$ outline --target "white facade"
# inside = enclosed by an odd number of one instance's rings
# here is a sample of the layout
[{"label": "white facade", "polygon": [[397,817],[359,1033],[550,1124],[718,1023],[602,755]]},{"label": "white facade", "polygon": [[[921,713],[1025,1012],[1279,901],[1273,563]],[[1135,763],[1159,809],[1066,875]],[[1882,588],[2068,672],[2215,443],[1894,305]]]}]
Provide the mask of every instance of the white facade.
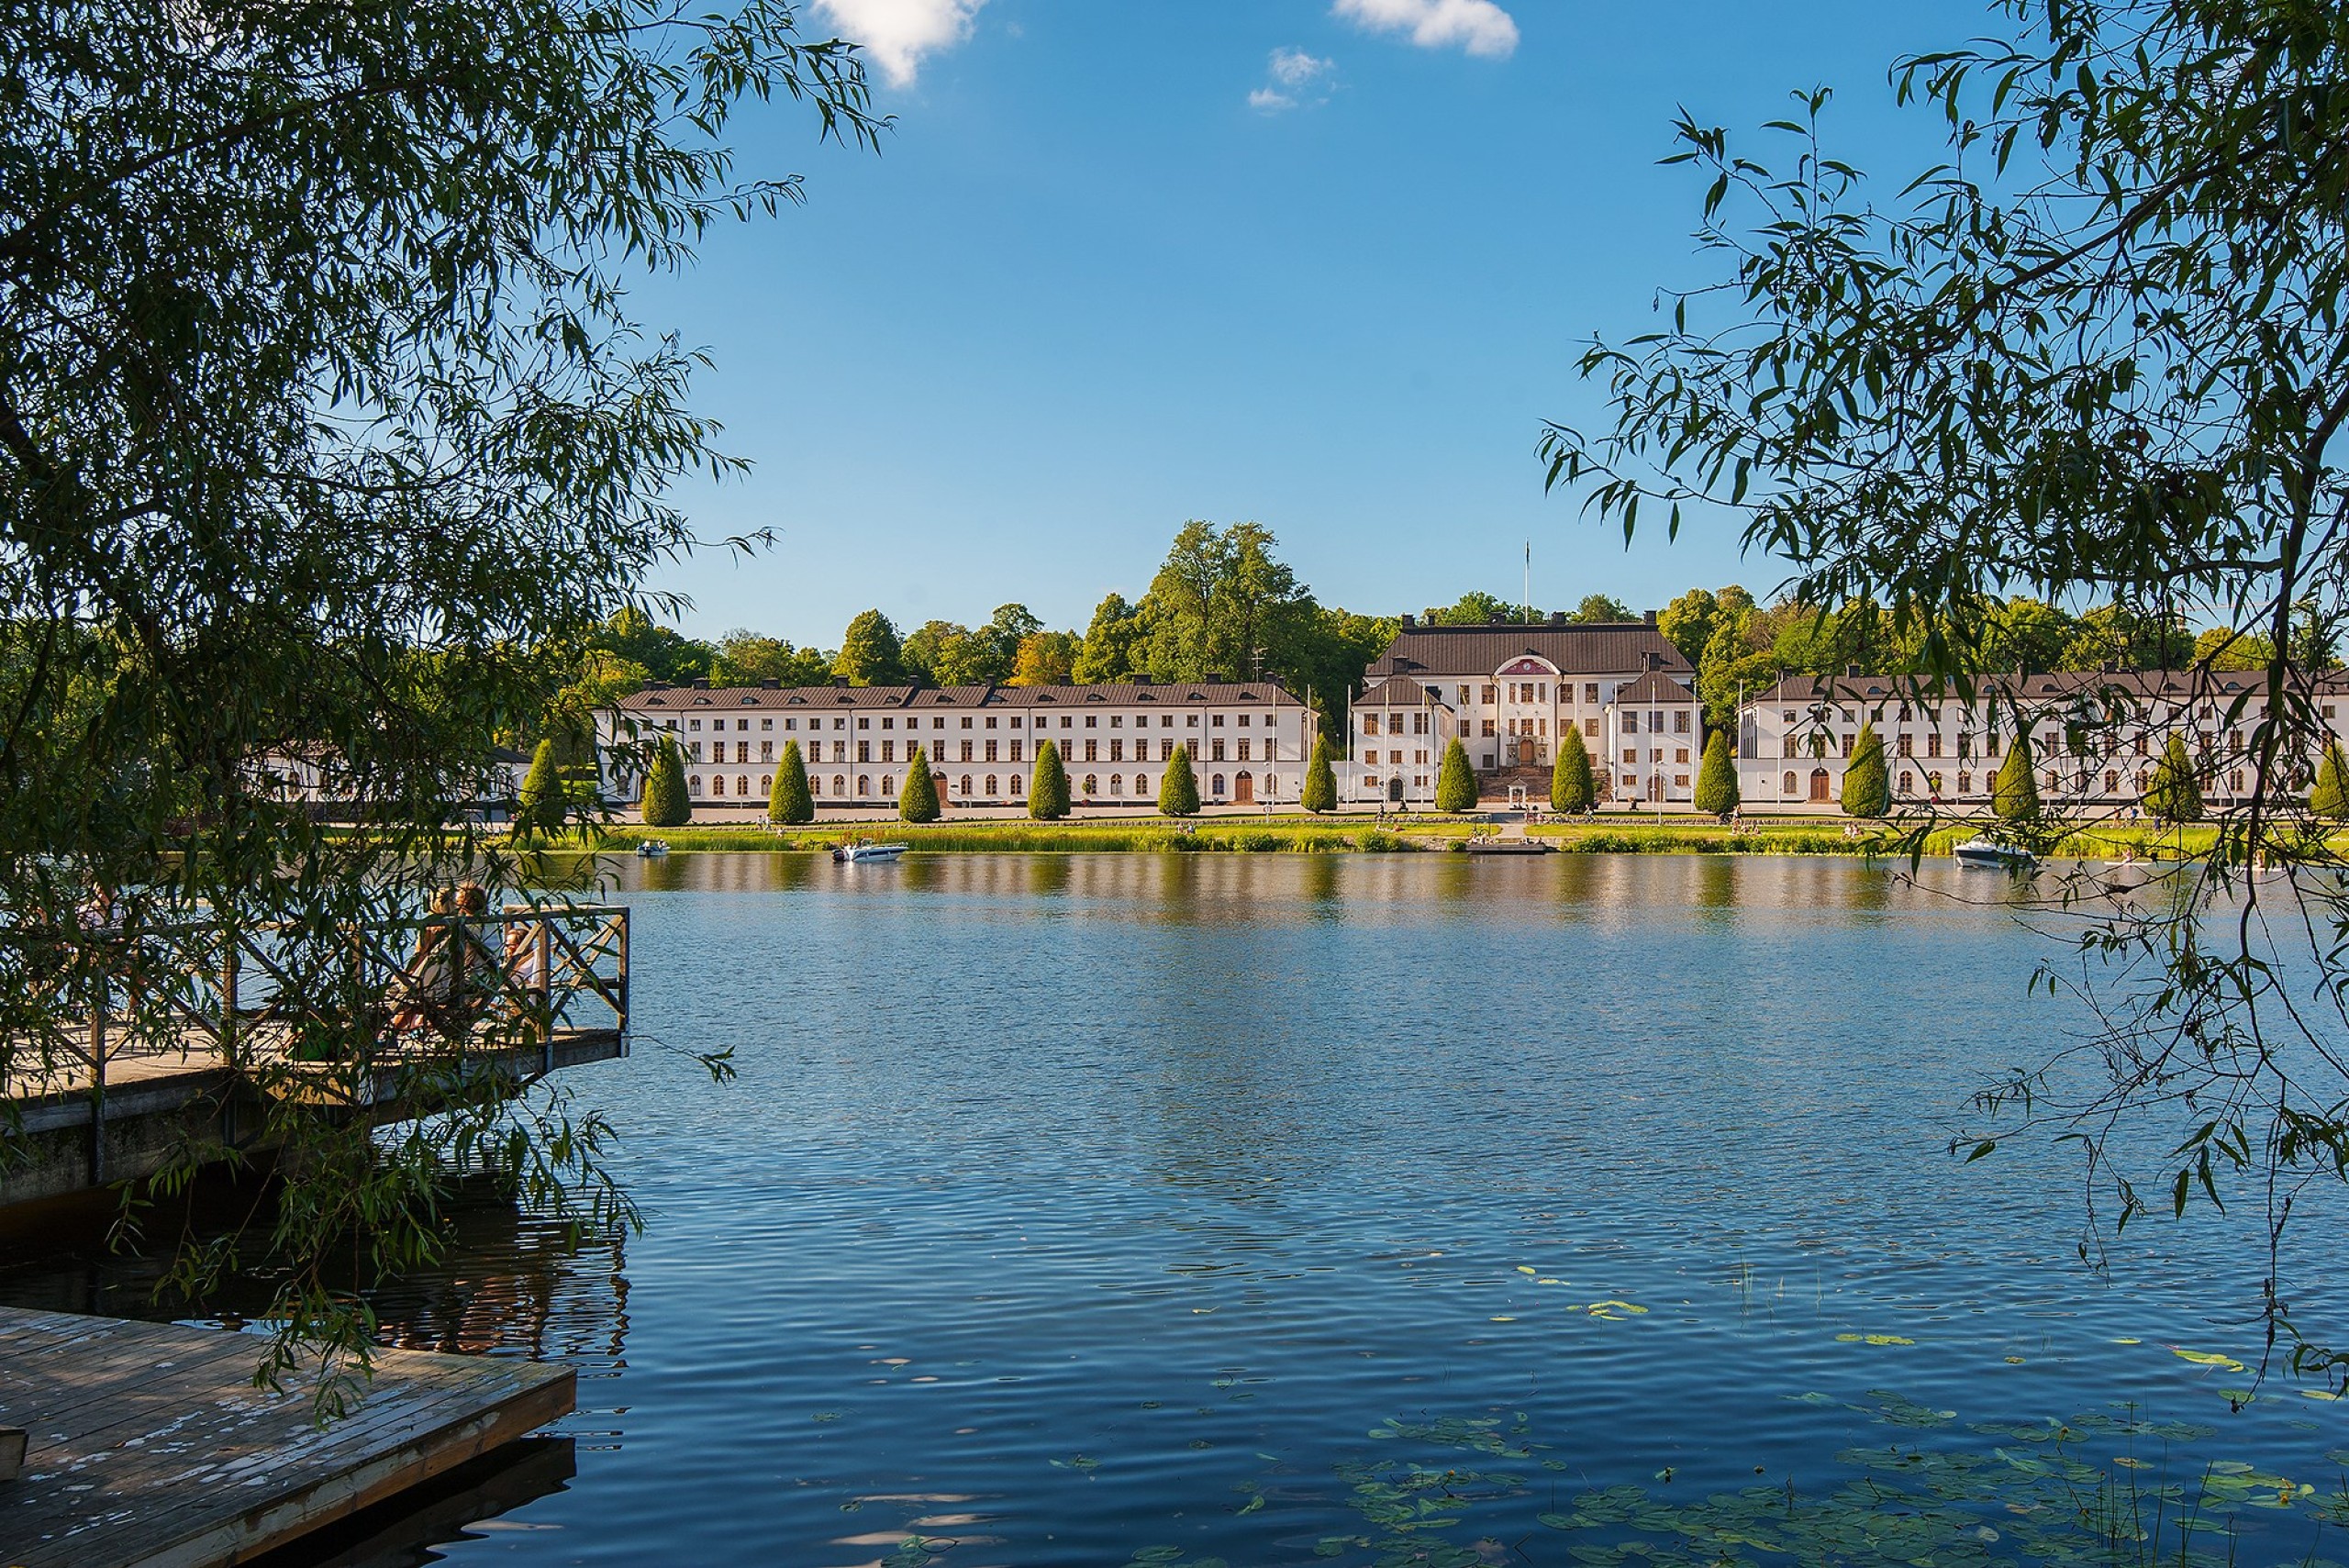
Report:
[{"label": "white facade", "polygon": [[1443,751],[1457,738],[1488,788],[1520,782],[1535,798],[1547,798],[1547,771],[1568,728],[1581,732],[1600,800],[1688,804],[1703,740],[1701,707],[1690,687],[1694,672],[1652,621],[1608,624],[1515,623],[1474,627],[1421,625],[1408,616],[1396,640],[1367,673],[1367,688],[1353,706],[1341,799],[1423,806],[1432,805]]},{"label": "white facade", "polygon": [[[2132,806],[2142,797],[2171,735],[2184,737],[2207,799],[2220,806],[2250,793],[2255,772],[2254,731],[2267,709],[2266,676],[2256,673],[2188,671],[1981,676],[1970,696],[1913,677],[1871,675],[1787,679],[1749,699],[1740,709],[1737,751],[1742,805],[1838,811],[1846,765],[1862,726],[1871,724],[1883,742],[1892,800],[1898,805],[1986,806],[2015,735],[2029,728],[2040,798],[2048,806]],[[2301,693],[2325,730],[2343,738],[2344,678],[2334,673],[2312,678]],[[2312,757],[2292,759],[2296,768],[2312,768]]]},{"label": "white facade", "polygon": [[928,759],[943,804],[1024,807],[1038,749],[1047,739],[1058,747],[1074,806],[1154,807],[1164,765],[1178,745],[1187,747],[1203,806],[1294,805],[1298,798],[1316,721],[1313,712],[1275,682],[1136,684],[1021,687],[653,687],[625,699],[597,720],[608,795],[633,802],[641,792],[633,741],[655,736],[674,740],[683,754],[689,799],[697,806],[764,808],[785,743],[798,743],[818,808],[894,806],[917,748]]}]

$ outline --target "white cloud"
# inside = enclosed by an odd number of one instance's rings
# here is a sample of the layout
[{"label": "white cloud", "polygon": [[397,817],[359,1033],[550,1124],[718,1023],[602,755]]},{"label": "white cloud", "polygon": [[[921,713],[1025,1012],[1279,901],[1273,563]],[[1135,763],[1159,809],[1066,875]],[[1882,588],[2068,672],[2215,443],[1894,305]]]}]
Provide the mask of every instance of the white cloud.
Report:
[{"label": "white cloud", "polygon": [[1512,53],[1519,40],[1518,27],[1508,13],[1492,0],[1333,0],[1332,14],[1378,32],[1409,32],[1412,43],[1430,49],[1458,47],[1472,54],[1501,59]]},{"label": "white cloud", "polygon": [[[1328,75],[1335,64],[1330,59],[1315,57],[1301,49],[1282,48],[1273,50],[1268,61],[1268,83],[1251,92],[1248,100],[1251,106],[1268,114],[1297,108],[1317,82]],[[1326,84],[1310,99],[1315,106],[1329,100]]]},{"label": "white cloud", "polygon": [[893,85],[903,87],[914,81],[921,58],[962,42],[969,35],[975,15],[986,0],[815,0],[817,7],[840,32],[860,43]]}]

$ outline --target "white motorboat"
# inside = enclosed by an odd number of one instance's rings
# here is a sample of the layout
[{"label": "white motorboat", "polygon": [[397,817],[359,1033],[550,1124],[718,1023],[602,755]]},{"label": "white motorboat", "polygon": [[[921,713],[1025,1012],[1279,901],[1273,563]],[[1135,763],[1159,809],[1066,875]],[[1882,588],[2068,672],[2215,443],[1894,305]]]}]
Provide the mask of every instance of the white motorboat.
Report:
[{"label": "white motorboat", "polygon": [[658,840],[647,840],[638,845],[636,851],[637,855],[641,858],[659,858],[666,856],[670,851],[665,842]]},{"label": "white motorboat", "polygon": [[1979,836],[1954,847],[1952,851],[1953,858],[1962,865],[1987,869],[2012,871],[2027,871],[2036,865],[2036,858],[2028,851]]},{"label": "white motorboat", "polygon": [[853,841],[835,847],[832,852],[832,860],[838,863],[861,863],[870,862],[896,862],[909,847],[904,843],[874,843],[863,841]]}]

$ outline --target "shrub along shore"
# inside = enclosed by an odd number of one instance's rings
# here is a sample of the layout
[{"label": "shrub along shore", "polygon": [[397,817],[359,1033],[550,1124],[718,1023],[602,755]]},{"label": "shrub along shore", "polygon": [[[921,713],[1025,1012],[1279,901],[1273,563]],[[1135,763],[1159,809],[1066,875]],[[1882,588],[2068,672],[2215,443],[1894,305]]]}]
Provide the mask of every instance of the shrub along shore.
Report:
[{"label": "shrub along shore", "polygon": [[[647,839],[657,839],[674,852],[823,852],[855,838],[899,842],[921,852],[1459,852],[1489,826],[1475,820],[1405,817],[1380,824],[1293,816],[1266,818],[1211,818],[1183,822],[1156,818],[1045,822],[996,818],[918,824],[885,820],[833,822],[785,828],[756,824],[687,826],[653,831],[629,826],[607,828],[598,848],[629,853]],[[1748,819],[1734,826],[1702,820],[1643,821],[1628,818],[1534,824],[1528,836],[1564,853],[1609,853],[1896,855],[1909,851],[1895,825],[1826,818]],[[2147,824],[2087,828],[2064,839],[2056,853],[2087,859],[2173,859],[2207,853],[2215,834],[2211,828],[2158,828]],[[1986,823],[1960,822],[1937,828],[1926,836],[1925,853],[1939,857],[1982,830]]]}]

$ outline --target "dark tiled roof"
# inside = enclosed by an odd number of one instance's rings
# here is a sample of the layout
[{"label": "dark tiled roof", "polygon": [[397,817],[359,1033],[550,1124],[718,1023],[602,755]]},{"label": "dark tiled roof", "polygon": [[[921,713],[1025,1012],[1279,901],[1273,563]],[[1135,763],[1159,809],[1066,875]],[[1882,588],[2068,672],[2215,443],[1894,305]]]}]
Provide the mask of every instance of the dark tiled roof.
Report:
[{"label": "dark tiled roof", "polygon": [[[2259,697],[2266,682],[2263,672],[2183,670],[2179,671],[2058,672],[2021,676],[2009,673],[1976,675],[1972,682],[1972,698],[2028,702],[2072,699],[2109,693],[2140,701],[2232,700]],[[1864,703],[1907,700],[1948,700],[1965,695],[1955,684],[1920,675],[1787,676],[1772,686],[1749,695],[1748,703],[1763,705],[1827,701]],[[2330,671],[2317,673],[2309,684],[2321,692],[2349,689],[2343,672]],[[2294,672],[2294,681],[2308,679]]]},{"label": "dark tiled roof", "polygon": [[1617,703],[1634,705],[1648,703],[1687,703],[1696,700],[1693,692],[1686,685],[1661,673],[1650,672],[1636,681],[1619,689],[1616,697]]},{"label": "dark tiled roof", "polygon": [[735,710],[794,710],[1055,706],[1180,704],[1301,706],[1298,699],[1276,682],[1214,683],[1132,683],[1019,687],[970,685],[944,688],[905,686],[722,687],[707,689],[674,686],[652,688],[620,699],[616,706],[623,712],[698,716]]},{"label": "dark tiled roof", "polygon": [[1438,685],[1423,684],[1408,676],[1397,674],[1381,678],[1369,686],[1353,703],[1356,707],[1381,706],[1418,706],[1425,700],[1449,710],[1451,705]]},{"label": "dark tiled roof", "polygon": [[1520,624],[1476,627],[1439,626],[1405,628],[1367,672],[1372,680],[1391,673],[1489,676],[1514,658],[1529,653],[1548,662],[1563,675],[1643,673],[1652,653],[1664,671],[1694,675],[1692,665],[1655,626],[1642,622],[1618,623]]}]

